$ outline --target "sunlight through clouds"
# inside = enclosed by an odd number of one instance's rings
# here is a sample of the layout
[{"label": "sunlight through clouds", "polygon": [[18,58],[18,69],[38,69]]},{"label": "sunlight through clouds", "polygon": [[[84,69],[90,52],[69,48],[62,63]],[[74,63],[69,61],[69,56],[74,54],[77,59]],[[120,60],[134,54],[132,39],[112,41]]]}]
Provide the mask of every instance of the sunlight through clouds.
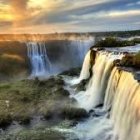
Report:
[{"label": "sunlight through clouds", "polygon": [[[5,28],[10,29],[14,32],[24,32],[26,27],[26,32],[39,32],[40,28],[40,33],[44,32],[44,27],[46,32],[51,32],[55,30],[54,32],[65,32],[69,31],[73,32],[80,31],[85,31],[85,32],[98,30],[99,31],[105,31],[111,28],[117,30],[121,30],[123,26],[134,29],[140,28],[140,25],[138,25],[140,17],[140,0],[102,0],[75,0],[0,0],[0,32],[3,32]],[[51,26],[51,31],[47,28]]]}]

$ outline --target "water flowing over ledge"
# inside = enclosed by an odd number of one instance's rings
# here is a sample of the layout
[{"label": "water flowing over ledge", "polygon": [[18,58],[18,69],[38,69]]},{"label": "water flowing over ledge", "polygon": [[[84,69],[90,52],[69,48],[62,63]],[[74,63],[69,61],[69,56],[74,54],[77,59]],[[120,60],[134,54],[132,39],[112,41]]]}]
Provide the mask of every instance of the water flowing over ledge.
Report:
[{"label": "water flowing over ledge", "polygon": [[28,57],[30,61],[31,77],[49,77],[50,75],[54,75],[69,69],[77,67],[81,67],[84,57],[88,50],[94,42],[94,38],[90,39],[89,37],[89,40],[60,40],[44,42],[37,42],[39,41],[31,42],[26,42],[27,48]]},{"label": "water flowing over ledge", "polygon": [[[86,91],[81,91],[77,94],[72,93],[72,97],[74,97],[78,102],[78,107],[84,108],[92,114],[89,119],[85,121],[78,124],[73,130],[78,136],[82,140],[86,139],[105,140],[140,140],[140,132],[139,134],[140,126],[140,85],[138,81],[134,77],[133,73],[124,70],[115,66],[114,60],[122,59],[123,54],[117,53],[111,53],[104,51],[98,51],[96,54],[95,63],[92,69],[93,74],[86,86]],[[89,77],[89,71],[90,63],[88,62],[90,59],[90,50],[86,56],[83,65],[80,76],[77,80],[82,81],[82,77],[84,79]],[[97,107],[101,105],[103,107]]]},{"label": "water flowing over ledge", "polygon": [[[92,69],[92,73],[93,73],[92,77],[91,77],[86,89],[85,93],[81,92],[74,97],[78,100],[79,104],[79,106],[85,108],[87,110],[89,110],[101,104],[103,104],[103,100],[105,95],[105,92],[107,85],[108,80],[114,65],[113,61],[116,59],[121,59],[123,55],[117,55],[109,53],[104,52],[100,52],[95,55],[97,55],[96,57],[95,64]],[[87,75],[87,71],[84,76],[84,73],[80,73],[83,75],[81,76],[80,74],[80,78],[83,77],[81,78],[85,79]],[[91,67],[84,64],[82,70],[86,68],[87,69],[86,67]],[[86,57],[85,60],[87,59]],[[89,74],[89,69],[88,72]]]},{"label": "water flowing over ledge", "polygon": [[49,59],[47,53],[45,46],[45,43],[30,42],[28,43],[27,44],[28,57],[29,57],[32,68],[31,72],[31,76],[38,76],[49,75],[51,67],[51,64]]},{"label": "water flowing over ledge", "polygon": [[125,71],[121,71],[118,69],[114,68],[111,74],[111,77],[110,77],[108,86],[106,92],[105,100],[104,105],[105,109],[112,107],[111,108],[111,115],[110,117],[113,122],[114,126],[114,131],[117,136],[118,134],[119,140],[139,140],[140,138],[140,132],[139,134],[140,126],[140,84],[135,80],[133,74]]}]

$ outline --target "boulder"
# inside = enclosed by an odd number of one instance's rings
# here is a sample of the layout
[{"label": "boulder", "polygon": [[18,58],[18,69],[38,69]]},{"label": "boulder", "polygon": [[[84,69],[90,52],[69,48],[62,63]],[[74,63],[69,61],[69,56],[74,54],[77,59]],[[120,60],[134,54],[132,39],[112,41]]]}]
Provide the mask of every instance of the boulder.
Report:
[{"label": "boulder", "polygon": [[60,75],[75,76],[78,76],[80,73],[81,68],[74,68],[72,69],[71,69],[67,71],[62,72]]},{"label": "boulder", "polygon": [[64,118],[72,120],[81,120],[81,119],[89,117],[88,113],[86,112],[87,111],[81,108],[68,107],[64,107],[62,110],[61,115],[62,118]]},{"label": "boulder", "polygon": [[1,115],[0,116],[0,128],[4,128],[8,126],[12,123],[12,119],[11,116],[7,115],[3,115],[5,114]]},{"label": "boulder", "polygon": [[87,80],[85,79],[83,80],[78,84],[75,86],[77,91],[85,91],[86,89],[86,87],[85,87],[88,81],[88,78]]}]

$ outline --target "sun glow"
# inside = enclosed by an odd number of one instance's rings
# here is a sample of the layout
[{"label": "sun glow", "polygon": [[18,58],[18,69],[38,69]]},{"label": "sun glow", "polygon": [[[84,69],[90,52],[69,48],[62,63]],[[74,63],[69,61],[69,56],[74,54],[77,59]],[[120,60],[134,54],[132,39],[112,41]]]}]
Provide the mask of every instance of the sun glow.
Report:
[{"label": "sun glow", "polygon": [[13,16],[10,12],[11,7],[7,5],[0,4],[0,20],[3,21],[12,21],[14,17]]},{"label": "sun glow", "polygon": [[58,5],[63,1],[61,0],[56,0],[58,1],[54,0],[50,1],[51,0],[37,0],[39,1],[35,0],[29,0],[28,4],[28,8],[30,8],[39,9],[40,7],[40,12],[42,10],[49,11],[53,10],[53,9],[58,7]]},{"label": "sun glow", "polygon": [[0,12],[0,20],[7,21],[13,21],[14,19],[13,15],[9,14],[3,14],[5,13],[1,14]]},{"label": "sun glow", "polygon": [[44,3],[45,5],[48,0],[31,0],[28,2],[28,6],[31,7],[44,7],[45,6]]}]

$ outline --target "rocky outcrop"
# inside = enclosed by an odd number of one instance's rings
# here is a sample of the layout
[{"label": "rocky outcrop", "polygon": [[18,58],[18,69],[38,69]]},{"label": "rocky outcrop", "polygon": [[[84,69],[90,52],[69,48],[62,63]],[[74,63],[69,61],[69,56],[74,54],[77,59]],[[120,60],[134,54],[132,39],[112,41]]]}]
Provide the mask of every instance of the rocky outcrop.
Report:
[{"label": "rocky outcrop", "polygon": [[91,78],[93,73],[92,72],[92,68],[95,63],[96,54],[97,52],[95,50],[91,49],[90,56],[90,66],[89,73],[90,71],[90,76]]},{"label": "rocky outcrop", "polygon": [[60,74],[60,75],[73,76],[79,76],[81,68],[72,68],[72,69],[65,71],[61,73]]},{"label": "rocky outcrop", "polygon": [[121,60],[115,60],[114,63],[116,66],[126,67],[130,67],[134,69],[139,69],[140,67],[140,53],[139,52],[135,54],[130,53],[126,52],[125,51],[124,56]]}]

